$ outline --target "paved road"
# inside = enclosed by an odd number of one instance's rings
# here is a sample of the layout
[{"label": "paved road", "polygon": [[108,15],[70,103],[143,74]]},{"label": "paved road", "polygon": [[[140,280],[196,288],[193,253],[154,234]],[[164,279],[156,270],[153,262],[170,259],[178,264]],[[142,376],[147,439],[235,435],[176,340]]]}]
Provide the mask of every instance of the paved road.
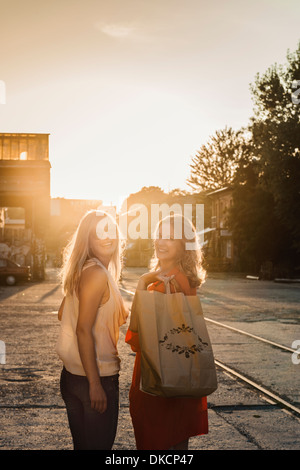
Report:
[{"label": "paved road", "polygon": [[[59,393],[59,379],[61,364],[54,351],[59,325],[56,314],[61,298],[61,292],[53,272],[48,271],[48,280],[44,282],[13,287],[0,287],[0,339],[6,343],[6,364],[0,366],[0,450],[25,449],[46,450],[73,449],[64,406]],[[218,371],[219,388],[209,399],[209,435],[191,438],[190,448],[197,450],[255,450],[259,449],[292,450],[300,448],[300,421],[288,413],[269,403],[263,398],[222,371]],[[285,286],[262,282],[254,284],[243,279],[214,276],[200,289],[205,315],[232,322],[236,322],[250,329],[259,326],[266,332],[289,345],[296,335],[300,340],[299,319],[299,287]],[[119,425],[114,450],[135,450],[135,444],[128,406],[128,394],[135,355],[124,342],[126,330],[126,325],[120,331],[119,351],[122,361]],[[133,290],[141,270],[131,270],[124,272],[123,284],[126,289]],[[224,348],[223,333],[212,332],[214,349],[219,355]],[[235,357],[235,351],[226,348],[227,357]],[[124,300],[130,304],[131,296],[124,295]],[[291,370],[299,375],[300,365]]]}]

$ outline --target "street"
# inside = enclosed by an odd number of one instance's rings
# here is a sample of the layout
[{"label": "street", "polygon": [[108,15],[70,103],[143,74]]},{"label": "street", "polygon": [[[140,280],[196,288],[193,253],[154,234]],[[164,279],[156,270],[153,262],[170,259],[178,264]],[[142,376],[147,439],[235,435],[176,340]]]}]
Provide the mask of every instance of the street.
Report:
[{"label": "street", "polygon": [[[59,325],[56,312],[63,297],[54,270],[49,270],[45,282],[0,287],[0,340],[5,342],[6,348],[5,364],[0,364],[1,430],[0,450],[50,450],[73,449],[65,409],[59,390],[61,364],[55,352],[55,346]],[[208,398],[209,408],[209,434],[190,439],[190,450],[294,450],[300,447],[300,422],[298,418],[269,402],[259,394],[227,374],[218,369],[219,389]],[[240,328],[290,346],[294,340],[300,339],[300,318],[299,313],[300,285],[282,285],[267,281],[249,281],[239,277],[220,275],[212,275],[199,291],[205,316],[236,325]],[[262,382],[265,378],[280,388],[280,384],[273,380],[275,374],[281,383],[291,384],[293,400],[299,405],[298,387],[300,366],[292,363],[290,355],[286,353],[283,365],[278,359],[275,369],[265,364],[266,354],[260,345],[252,357],[248,353],[251,339],[233,340],[226,331],[208,325],[215,356],[227,364],[248,366],[248,371],[255,369]],[[113,450],[135,450],[135,442],[129,411],[128,395],[135,356],[124,340],[128,324],[121,327],[119,343],[119,354],[121,358],[119,426]],[[121,287],[133,292],[142,269],[127,268],[124,272]],[[122,292],[125,301],[129,307],[133,297],[128,293]],[[238,355],[237,347],[241,348]]]}]

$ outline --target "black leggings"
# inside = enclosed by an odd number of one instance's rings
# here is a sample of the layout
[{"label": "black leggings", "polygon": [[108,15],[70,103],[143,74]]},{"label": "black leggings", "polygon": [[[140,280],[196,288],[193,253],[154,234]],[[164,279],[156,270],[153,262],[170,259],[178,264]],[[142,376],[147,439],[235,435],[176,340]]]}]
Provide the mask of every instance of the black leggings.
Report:
[{"label": "black leggings", "polygon": [[74,450],[111,450],[116,435],[119,406],[119,375],[105,377],[101,377],[101,384],[107,396],[107,408],[104,413],[100,413],[92,408],[89,395],[89,385],[86,377],[72,374],[63,368],[61,375],[60,385],[62,397],[66,405],[69,424],[73,440]]}]

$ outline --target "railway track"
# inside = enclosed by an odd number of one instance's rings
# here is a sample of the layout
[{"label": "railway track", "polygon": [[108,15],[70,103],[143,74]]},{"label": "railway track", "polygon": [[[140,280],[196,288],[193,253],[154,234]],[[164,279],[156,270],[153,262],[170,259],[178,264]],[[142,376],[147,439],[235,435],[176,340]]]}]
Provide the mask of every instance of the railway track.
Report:
[{"label": "railway track", "polygon": [[[215,364],[221,369],[229,374],[257,391],[269,400],[273,404],[277,404],[282,408],[292,413],[298,417],[300,417],[300,408],[290,401],[285,399],[279,395],[268,389],[239,371],[232,368],[221,361],[215,358]],[[247,332],[214,320],[210,318],[204,317],[206,322],[210,323],[218,327],[230,330],[234,333],[244,335],[260,342],[289,353],[295,353],[295,350],[284,345],[271,341],[267,339]],[[131,296],[134,296],[134,292],[121,287],[120,290]]]}]

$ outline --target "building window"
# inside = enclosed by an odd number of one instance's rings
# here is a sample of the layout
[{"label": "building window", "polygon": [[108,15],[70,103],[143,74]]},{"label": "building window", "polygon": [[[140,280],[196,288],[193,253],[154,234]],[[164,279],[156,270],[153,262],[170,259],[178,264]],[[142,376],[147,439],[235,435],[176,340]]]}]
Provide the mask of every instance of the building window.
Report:
[{"label": "building window", "polygon": [[27,160],[27,153],[28,152],[24,151],[20,153],[20,160]]},{"label": "building window", "polygon": [[230,238],[228,241],[227,239],[226,246],[226,258],[227,258],[231,259],[232,255],[232,246]]}]

